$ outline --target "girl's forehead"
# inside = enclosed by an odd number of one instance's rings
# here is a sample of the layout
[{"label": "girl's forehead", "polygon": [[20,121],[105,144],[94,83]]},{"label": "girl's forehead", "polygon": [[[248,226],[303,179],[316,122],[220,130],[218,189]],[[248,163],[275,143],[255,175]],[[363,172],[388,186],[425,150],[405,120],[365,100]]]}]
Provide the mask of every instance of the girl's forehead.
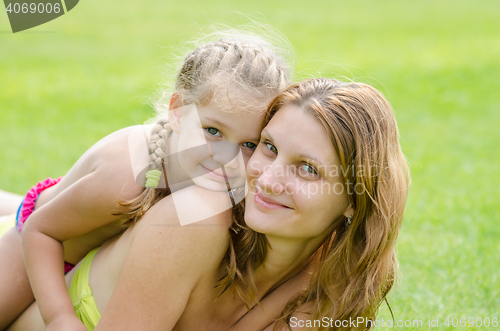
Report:
[{"label": "girl's forehead", "polygon": [[208,105],[196,107],[199,115],[201,127],[212,126],[222,131],[227,136],[228,134],[233,137],[238,137],[251,141],[258,141],[263,120],[264,112],[260,111],[254,111],[246,109],[236,109],[233,111],[228,111],[222,110],[215,105],[209,103]]},{"label": "girl's forehead", "polygon": [[220,119],[223,121],[233,121],[237,120],[254,121],[259,121],[259,124],[261,124],[265,113],[264,109],[256,109],[248,107],[243,107],[227,103],[226,104],[222,104],[213,100],[211,100],[208,104],[204,105],[196,105],[197,109],[200,116],[205,118],[210,117],[216,119]]},{"label": "girl's forehead", "polygon": [[264,112],[267,108],[268,105],[275,95],[266,90],[264,90],[247,86],[243,86],[239,84],[222,84],[213,88],[212,92],[208,101],[207,105],[214,106],[223,111],[230,112],[250,111],[251,112]]}]

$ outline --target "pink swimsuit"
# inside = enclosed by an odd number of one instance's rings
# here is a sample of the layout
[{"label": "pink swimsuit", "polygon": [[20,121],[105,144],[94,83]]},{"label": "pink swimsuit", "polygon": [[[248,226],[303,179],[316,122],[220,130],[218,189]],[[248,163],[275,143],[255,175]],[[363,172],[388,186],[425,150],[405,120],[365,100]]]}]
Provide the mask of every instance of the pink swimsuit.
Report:
[{"label": "pink swimsuit", "polygon": [[[35,186],[34,186],[28,191],[19,208],[16,217],[16,226],[20,233],[24,225],[29,216],[33,213],[37,199],[41,192],[48,188],[53,186],[59,182],[63,178],[61,177],[56,179],[48,178],[45,180],[40,182]],[[68,273],[75,265],[65,262],[65,273]]]}]

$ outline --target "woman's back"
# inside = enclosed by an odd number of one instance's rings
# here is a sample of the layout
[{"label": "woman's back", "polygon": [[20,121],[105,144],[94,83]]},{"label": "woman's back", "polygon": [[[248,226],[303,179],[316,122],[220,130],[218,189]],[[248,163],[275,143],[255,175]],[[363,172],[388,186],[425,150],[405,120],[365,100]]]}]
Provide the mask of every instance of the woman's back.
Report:
[{"label": "woman's back", "polygon": [[[141,220],[130,228],[122,235],[111,239],[101,247],[93,260],[89,278],[89,284],[93,292],[97,308],[108,320],[101,320],[96,330],[106,326],[107,321],[116,328],[128,327],[130,320],[121,327],[114,318],[115,313],[124,321],[128,313],[135,317],[130,319],[138,323],[134,328],[156,330],[155,325],[161,329],[186,330],[202,329],[209,330],[226,330],[247,312],[243,302],[235,305],[235,301],[222,296],[217,299],[222,289],[214,288],[224,272],[223,259],[228,247],[229,231],[232,219],[231,210],[186,226],[181,226],[177,218],[173,196],[168,196],[153,206]],[[228,198],[226,193],[209,191],[192,185],[179,194],[189,194],[191,203],[199,209],[203,209],[203,205],[212,208],[219,203],[225,203]],[[68,274],[68,283],[72,275]]]},{"label": "woman's back", "polygon": [[[144,217],[121,236],[112,239],[100,248],[92,264],[89,282],[92,289],[98,310],[108,318],[110,326],[121,329],[126,327],[133,321],[140,324],[134,325],[135,329],[161,330],[171,328],[176,331],[205,330],[261,330],[278,317],[287,301],[300,290],[309,278],[306,271],[288,280],[261,301],[262,307],[257,306],[249,313],[245,305],[234,292],[227,291],[219,297],[222,289],[216,286],[226,270],[223,259],[228,247],[229,231],[232,220],[231,210],[222,213],[199,222],[185,226],[180,226],[177,216],[171,210],[175,210],[174,197],[168,196],[153,206]],[[215,209],[217,204],[224,204],[227,197],[226,193],[208,191],[196,186],[192,186],[181,191],[190,195],[192,204],[202,211],[204,206]],[[114,314],[125,320],[127,315],[134,316],[123,325],[117,325]],[[105,328],[107,322],[101,320],[96,329]]]}]

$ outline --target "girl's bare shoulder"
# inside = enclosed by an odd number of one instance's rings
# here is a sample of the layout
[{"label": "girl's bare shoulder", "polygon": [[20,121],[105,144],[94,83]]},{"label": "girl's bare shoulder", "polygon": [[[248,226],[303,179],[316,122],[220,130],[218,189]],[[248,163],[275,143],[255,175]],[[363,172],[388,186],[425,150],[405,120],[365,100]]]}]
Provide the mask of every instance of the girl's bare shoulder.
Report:
[{"label": "girl's bare shoulder", "polygon": [[141,192],[143,188],[137,185],[131,162],[131,155],[129,152],[129,135],[135,130],[140,129],[140,126],[132,126],[114,132],[103,138],[92,146],[83,154],[66,174],[61,182],[54,187],[52,194],[54,197],[65,191],[79,182],[85,187],[96,186],[103,192],[109,192],[114,196],[118,196],[121,191],[123,199],[130,199],[136,196]]},{"label": "girl's bare shoulder", "polygon": [[[130,162],[122,162],[125,160],[129,161],[131,157],[135,157],[130,152],[130,145],[131,136],[138,132],[147,132],[142,124],[121,129],[110,134],[103,138],[91,147],[86,153],[88,158],[95,163],[100,163],[126,166],[130,166]],[[146,136],[139,137],[144,140],[147,139]]]}]

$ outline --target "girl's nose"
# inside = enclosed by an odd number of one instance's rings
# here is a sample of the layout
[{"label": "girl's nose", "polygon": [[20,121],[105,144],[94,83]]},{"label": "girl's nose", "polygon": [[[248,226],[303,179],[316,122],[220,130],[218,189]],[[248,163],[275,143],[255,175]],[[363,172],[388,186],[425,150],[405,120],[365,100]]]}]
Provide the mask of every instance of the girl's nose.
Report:
[{"label": "girl's nose", "polygon": [[239,159],[238,154],[241,154],[238,144],[228,141],[219,141],[217,142],[209,142],[208,146],[211,158],[216,168],[220,168],[222,165],[226,168],[235,168],[239,167]]}]

